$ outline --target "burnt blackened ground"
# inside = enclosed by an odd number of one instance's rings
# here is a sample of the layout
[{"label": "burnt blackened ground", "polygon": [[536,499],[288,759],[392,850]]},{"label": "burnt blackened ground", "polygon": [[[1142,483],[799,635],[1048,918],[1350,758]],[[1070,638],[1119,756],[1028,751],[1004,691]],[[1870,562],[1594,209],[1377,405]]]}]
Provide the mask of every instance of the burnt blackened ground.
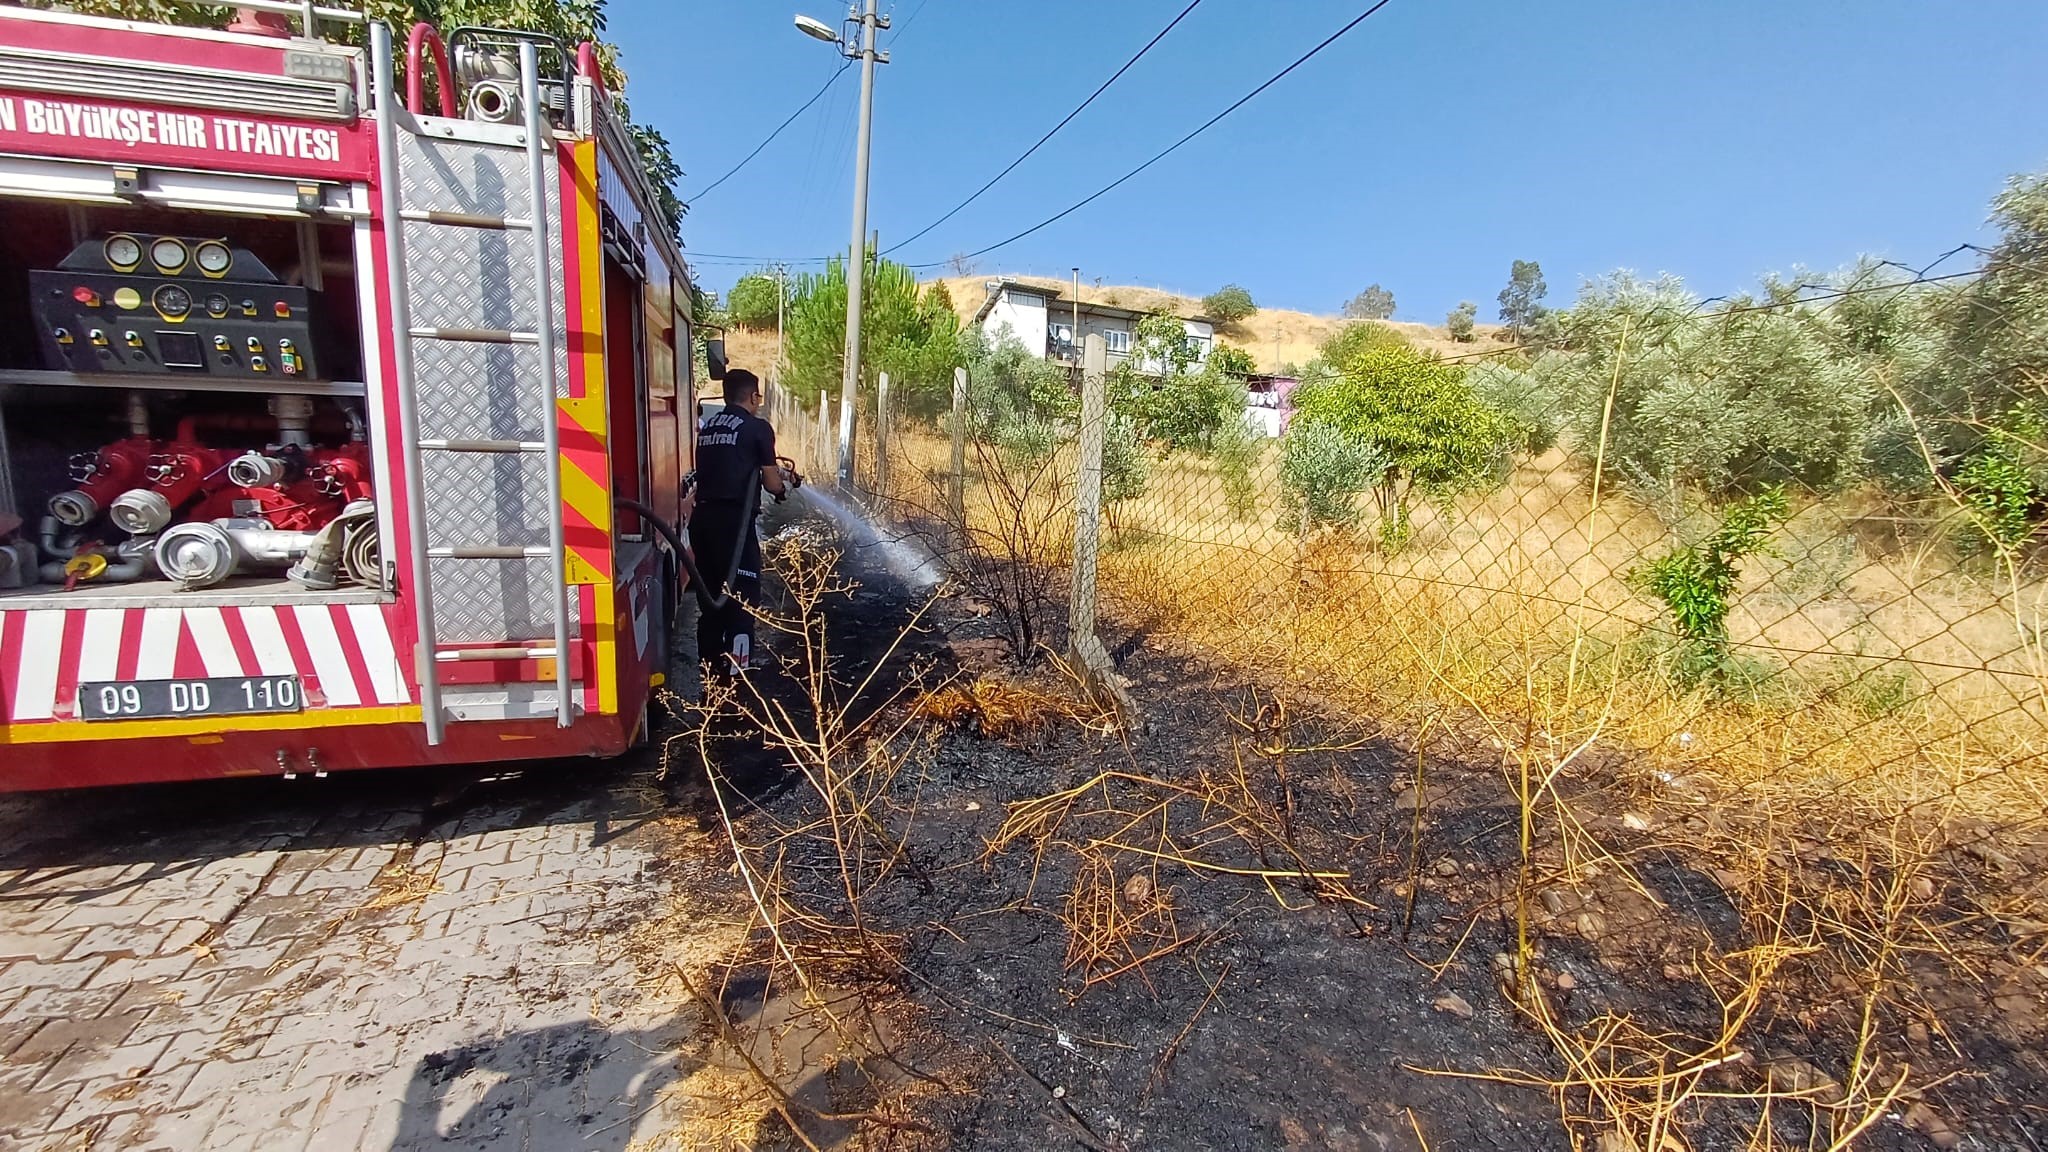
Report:
[{"label": "burnt blackened ground", "polygon": [[[862,899],[861,916],[889,958],[835,965],[833,979],[888,1005],[899,1083],[944,1084],[917,1096],[912,1115],[930,1130],[863,1128],[849,1141],[887,1147],[1169,1149],[1562,1149],[1575,1147],[1551,1095],[1486,1074],[1560,1075],[1563,1063],[1502,992],[1502,961],[1512,952],[1519,815],[1496,764],[1434,757],[1418,791],[1413,750],[1359,736],[1363,722],[1315,716],[1280,733],[1260,728],[1264,696],[1136,628],[1109,635],[1148,727],[1128,741],[1064,719],[1006,740],[982,738],[969,725],[912,724],[887,824],[908,846],[909,862]],[[1702,954],[1738,947],[1745,929],[1739,881],[1669,844],[1681,837],[1608,803],[1618,769],[1592,761],[1568,786],[1643,889],[1597,867],[1567,885],[1551,875],[1531,899],[1543,991],[1568,1027],[1622,1012],[1688,1036],[1713,1036],[1723,1007],[1697,963]],[[2036,975],[2017,954],[1995,969],[1999,987],[1957,989],[1939,1005],[1945,1025],[1909,1036],[1920,1081],[1956,1076],[1899,1105],[1858,1147],[2048,1148],[2048,1067],[2041,1059]],[[1252,809],[1271,816],[1307,868],[1344,874],[1340,897],[1290,876],[1240,875],[1111,850],[1117,906],[1137,917],[1170,908],[1166,934],[1134,937],[1127,970],[1107,980],[1101,965],[1071,964],[1073,900],[1091,881],[1082,847],[1107,835],[1102,804],[1139,818],[1173,786],[1225,780],[1241,770]],[[995,626],[963,601],[943,599],[901,640],[923,601],[854,549],[841,562],[857,593],[826,601],[832,649],[850,681],[886,659],[871,699],[882,700],[915,676],[928,686],[1007,670]],[[1768,1066],[1845,1076],[1859,996],[1795,967],[1783,990],[1760,1009],[1747,1056],[1715,1074],[1712,1091],[1754,1091]],[[713,750],[739,797],[739,836],[756,844],[818,817],[816,795],[757,740],[732,735]],[[1175,836],[1149,847],[1246,872],[1287,872],[1265,841],[1183,797],[1166,808]],[[789,849],[788,896],[826,919],[851,922],[830,852],[815,843]],[[991,849],[1015,806],[1085,783],[1106,771],[1128,778],[1093,790],[1063,826]],[[1694,1147],[1744,1147],[1756,1117],[1737,1105],[1705,1119]],[[698,772],[677,769],[669,790],[708,830],[721,820]],[[1772,1113],[1780,1138],[1798,1145],[1813,1136],[1796,1105]],[[1287,757],[1285,779],[1256,748],[1277,742],[1322,749]],[[1964,1142],[1932,1143],[1929,1113]],[[770,694],[794,702],[793,686],[767,673]],[[1042,668],[1020,682],[1057,687]],[[1151,892],[1120,887],[1141,874]]]},{"label": "burnt blackened ground", "polygon": [[[1479,925],[1439,980],[1414,956],[1449,951],[1466,929],[1461,909],[1424,892],[1414,915],[1425,927],[1403,939],[1404,901],[1369,892],[1373,906],[1319,904],[1300,884],[1163,867],[1156,874],[1186,944],[1106,983],[1084,988],[1085,971],[1067,969],[1068,932],[1058,917],[1078,871],[1072,853],[1023,845],[993,856],[987,848],[1010,807],[1113,770],[1170,781],[1229,766],[1221,686],[1187,661],[1139,646],[1124,652],[1135,695],[1154,723],[1135,744],[1063,723],[1014,742],[984,739],[961,727],[942,732],[899,782],[898,822],[915,863],[863,902],[863,915],[899,941],[897,968],[873,970],[877,990],[918,1006],[919,1066],[945,1075],[958,1091],[936,1094],[921,1109],[946,1146],[965,1148],[1418,1148],[1418,1126],[1436,1148],[1567,1148],[1542,1095],[1432,1073],[1539,1064],[1544,1050],[1513,1024],[1492,989],[1486,958],[1501,945],[1498,925]],[[897,641],[921,601],[853,552],[842,565],[861,586],[850,600],[829,601],[832,649],[850,680],[895,646],[892,663],[937,682],[998,663],[989,628],[960,602],[943,602],[907,642]],[[1406,771],[1383,746],[1349,751],[1339,768],[1356,795],[1332,796],[1322,784],[1297,791],[1301,824],[1341,823],[1345,831],[1304,849],[1323,866],[1364,876],[1403,869],[1402,836],[1413,814],[1393,811],[1386,782]],[[736,735],[714,744],[720,771],[755,809],[738,817],[743,838],[813,819],[816,797],[755,740]],[[843,912],[831,869],[796,851],[790,877],[817,908]],[[709,825],[719,817],[700,781],[679,769],[671,788]],[[1204,853],[1224,866],[1260,868],[1259,858],[1237,841]],[[1459,836],[1495,836],[1506,816],[1484,809]],[[1455,993],[1471,1017],[1435,1005]],[[895,676],[883,675],[875,695],[892,692]],[[793,684],[771,681],[770,694],[792,694]]]}]

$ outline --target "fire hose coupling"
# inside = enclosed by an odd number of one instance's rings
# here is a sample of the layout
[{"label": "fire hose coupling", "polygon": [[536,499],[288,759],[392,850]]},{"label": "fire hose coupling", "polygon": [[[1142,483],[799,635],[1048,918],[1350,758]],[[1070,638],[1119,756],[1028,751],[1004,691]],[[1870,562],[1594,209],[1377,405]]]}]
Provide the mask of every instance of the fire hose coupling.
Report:
[{"label": "fire hose coupling", "polygon": [[216,585],[241,571],[282,568],[305,556],[315,541],[314,533],[279,531],[260,519],[232,518],[179,524],[163,532],[155,546],[156,561],[165,575],[186,590]]},{"label": "fire hose coupling", "polygon": [[153,535],[170,525],[176,510],[164,493],[148,488],[136,488],[125,492],[114,501],[108,512],[110,518],[121,530],[135,536]]},{"label": "fire hose coupling", "polygon": [[289,468],[285,460],[259,452],[251,451],[235,458],[227,466],[227,478],[233,486],[245,488],[270,487],[281,486],[287,479]]}]

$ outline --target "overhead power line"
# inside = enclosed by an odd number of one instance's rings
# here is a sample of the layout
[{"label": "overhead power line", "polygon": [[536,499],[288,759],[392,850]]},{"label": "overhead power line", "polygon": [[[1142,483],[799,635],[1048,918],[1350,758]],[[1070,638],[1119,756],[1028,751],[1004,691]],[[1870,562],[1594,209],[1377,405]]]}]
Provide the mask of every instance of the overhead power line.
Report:
[{"label": "overhead power line", "polygon": [[792,123],[819,100],[846,72],[851,64],[850,60],[841,64],[812,96],[793,112],[733,167],[692,197],[688,203],[693,206],[712,190],[724,183],[743,168],[781,134]]},{"label": "overhead power line", "polygon": [[921,15],[929,0],[919,0],[917,6],[892,34],[889,41],[889,47],[894,48],[903,36]]},{"label": "overhead power line", "polygon": [[[1283,69],[1196,128],[1102,188],[1053,215],[1000,241],[965,254],[966,259],[989,253],[1029,236],[1062,219],[1132,179],[1194,139],[1280,81],[1387,5],[1392,0],[1378,0],[1370,7]],[[922,269],[942,266],[946,260],[909,266]]]},{"label": "overhead power line", "polygon": [[1174,18],[1085,99],[1027,149],[971,194],[940,217],[908,237],[885,250],[884,254],[898,250],[915,241],[941,225],[971,204],[1034,154],[1128,71],[1200,4],[1203,0],[1192,0]]}]

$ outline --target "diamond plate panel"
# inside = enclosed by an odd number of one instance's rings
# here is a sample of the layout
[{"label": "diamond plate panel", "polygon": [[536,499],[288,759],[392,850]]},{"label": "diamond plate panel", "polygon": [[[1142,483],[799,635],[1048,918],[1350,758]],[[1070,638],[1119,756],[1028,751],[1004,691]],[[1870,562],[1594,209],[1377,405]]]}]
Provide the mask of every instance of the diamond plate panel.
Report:
[{"label": "diamond plate panel", "polygon": [[468,327],[529,331],[536,330],[532,285],[532,243],[527,233],[418,223],[408,224],[407,243],[412,322],[419,327]]},{"label": "diamond plate panel", "polygon": [[524,216],[527,187],[525,147],[431,138],[400,132],[401,193],[407,208],[476,214]]},{"label": "diamond plate panel", "polygon": [[423,455],[422,466],[431,524],[430,541],[437,545],[545,545],[548,537],[547,526],[557,511],[548,503],[545,474],[537,458],[524,455],[498,454],[434,453]]},{"label": "diamond plate panel", "polygon": [[[540,389],[539,353],[536,347],[420,340],[414,344],[414,368],[420,435],[427,438],[483,438],[541,440],[544,407]],[[537,457],[531,462],[537,469],[542,463]]]},{"label": "diamond plate panel", "polygon": [[[409,221],[404,224],[412,321],[418,327],[534,330],[534,308],[530,234]],[[557,417],[545,398],[537,347],[417,340],[412,345],[420,434],[432,438],[543,439],[543,421]],[[534,456],[426,453],[421,463],[428,500],[427,538],[432,545],[546,546],[550,521],[561,513],[547,499],[546,461]],[[546,559],[504,561],[433,559],[429,564],[439,643],[543,640],[552,636],[555,590]],[[401,138],[400,194],[406,209],[524,218],[530,215],[525,148],[406,135]],[[557,397],[568,396],[569,347],[557,158],[550,155],[544,213],[553,242],[549,246],[555,313]]]},{"label": "diamond plate panel", "polygon": [[[410,222],[404,225],[407,250],[407,275],[415,326],[532,329],[531,244],[529,234]],[[435,139],[401,133],[401,197],[405,208],[524,218],[528,215],[526,159],[524,148]],[[549,178],[545,182],[554,299],[558,397],[568,397],[568,338],[559,180],[554,177],[559,154],[549,154]],[[416,366],[416,375],[423,385],[428,377]],[[418,341],[417,351],[433,342]]]},{"label": "diamond plate panel", "polygon": [[[553,637],[553,589],[545,560],[520,561],[431,559],[429,563],[438,639],[442,644],[545,640]],[[573,611],[571,633],[576,631]]]},{"label": "diamond plate panel", "polygon": [[[550,517],[556,513],[547,500],[545,475],[536,457],[429,453],[423,460],[423,478],[430,497],[431,541],[438,545],[546,546]],[[439,640],[449,642],[534,639],[552,635],[551,578],[547,560],[433,560],[431,575]]]}]

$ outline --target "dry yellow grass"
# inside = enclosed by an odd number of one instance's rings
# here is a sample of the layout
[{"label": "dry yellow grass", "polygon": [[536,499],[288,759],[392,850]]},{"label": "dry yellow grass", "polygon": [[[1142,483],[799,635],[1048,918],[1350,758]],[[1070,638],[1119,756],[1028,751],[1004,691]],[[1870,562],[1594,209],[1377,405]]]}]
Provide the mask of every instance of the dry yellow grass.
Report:
[{"label": "dry yellow grass", "polygon": [[[2048,701],[2044,701],[2042,634],[2029,625],[2048,597],[2048,582],[2030,581],[2016,591],[1922,549],[1882,547],[1868,538],[1858,511],[1831,502],[1804,508],[1781,533],[1780,554],[1750,563],[1729,622],[1733,653],[1761,673],[1757,684],[1731,691],[1684,690],[1655,661],[1667,626],[1658,607],[1628,583],[1629,571],[1673,544],[1673,533],[1643,505],[1610,494],[1596,513],[1579,469],[1559,452],[1526,462],[1498,492],[1448,508],[1418,507],[1413,540],[1393,554],[1342,534],[1302,537],[1278,506],[1277,452],[1269,451],[1254,473],[1261,508],[1249,521],[1230,516],[1213,463],[1180,455],[1153,463],[1144,495],[1115,508],[1116,533],[1100,563],[1104,598],[1270,680],[1366,711],[1395,730],[1446,705],[1445,668],[1465,677],[1460,687],[1488,706],[1510,707],[1533,679],[1561,678],[1572,660],[1593,660],[1612,673],[1616,716],[1602,740],[1649,756],[1669,773],[1806,796],[1837,795],[1885,805],[1960,799],[1984,815],[2048,812]],[[897,499],[929,502],[948,455],[943,439],[902,427],[890,439]],[[969,477],[969,517],[997,514]]]},{"label": "dry yellow grass", "polygon": [[[1501,1079],[1547,1089],[1567,1105],[1566,1124],[1606,1148],[1683,1149],[1696,1103],[1712,1098],[1807,1110],[1824,1146],[1843,1147],[1923,1085],[1886,1022],[1932,1017],[1928,988],[1970,978],[1987,956],[2040,955],[2048,897],[2015,863],[2000,863],[1968,918],[1995,921],[2008,936],[1985,943],[1941,901],[1953,866],[1942,846],[1978,843],[1986,862],[2048,817],[2048,697],[2040,619],[2048,582],[2002,583],[1990,566],[1962,563],[1918,526],[1904,532],[1853,496],[1805,505],[1776,536],[1780,554],[1747,562],[1729,625],[1733,653],[1756,678],[1689,690],[1662,665],[1664,613],[1629,582],[1629,571],[1672,545],[1676,534],[1648,507],[1609,490],[1596,509],[1581,466],[1559,452],[1527,462],[1495,493],[1417,511],[1412,540],[1393,553],[1347,533],[1304,533],[1282,510],[1274,451],[1255,467],[1256,514],[1232,517],[1214,463],[1182,455],[1152,462],[1144,495],[1118,506],[1099,578],[1113,620],[1241,671],[1242,680],[1351,714],[1424,756],[1501,764],[1524,814],[1516,919],[1526,941],[1538,873],[1574,884],[1632,864],[1601,845],[1612,827],[1658,828],[1657,847],[1712,872],[1744,919],[1737,944],[1701,954],[1702,978],[1723,1005],[1722,1027],[1688,1038],[1661,1015],[1608,1012],[1575,1029],[1530,996],[1533,953],[1525,945],[1509,963],[1522,988],[1509,997],[1551,1041],[1567,1074]],[[1838,1082],[1824,1093],[1771,1072],[1722,1085],[1720,1072],[1754,1056],[1761,998],[1815,1015],[1831,987],[1859,1020]],[[1140,931],[1128,869],[1095,859],[1063,908],[1079,962],[1111,969],[1174,946],[1175,933]],[[888,437],[902,500],[928,502],[949,454],[941,436],[905,425]],[[1018,808],[990,848],[1000,853],[1008,835],[1049,836],[1041,814],[1097,787],[1093,782]],[[970,521],[1005,514],[970,471],[965,504]],[[1903,954],[1946,959],[1938,976],[1900,966]],[[1783,1148],[1767,1124],[1743,1147]]]},{"label": "dry yellow grass", "polygon": [[[765,331],[731,328],[724,333],[728,363],[734,367],[746,368],[765,380],[771,379],[776,361],[776,334],[772,328]],[[700,392],[716,396],[716,383],[707,381],[699,381]]]},{"label": "dry yellow grass", "polygon": [[[1263,308],[1237,325],[1217,325],[1218,339],[1252,354],[1261,371],[1273,372],[1283,365],[1300,365],[1315,357],[1322,344],[1352,322],[1338,316],[1279,309]],[[1188,318],[1201,312],[1200,299],[1146,287],[1107,285],[1098,287],[1084,282],[1081,291],[1082,302],[1147,311],[1163,310]],[[1452,341],[1442,327],[1403,321],[1389,321],[1389,325],[1422,350],[1457,356],[1494,345],[1491,337],[1497,326],[1481,325],[1476,328],[1477,343],[1463,344]],[[987,276],[941,278],[963,322],[969,321],[986,297],[985,283],[1002,275],[994,272]],[[1016,276],[1008,278],[1071,294],[1073,283],[1044,277]]]},{"label": "dry yellow grass", "polygon": [[[1476,699],[1501,704],[1524,692],[1523,680],[1561,675],[1581,626],[1600,651],[1620,653],[1660,627],[1657,609],[1627,585],[1626,573],[1670,543],[1663,525],[1637,505],[1611,497],[1596,517],[1574,473],[1558,460],[1538,460],[1490,497],[1454,510],[1420,510],[1412,543],[1391,555],[1336,536],[1301,542],[1274,512],[1240,523],[1227,514],[1210,464],[1178,458],[1157,465],[1145,495],[1119,511],[1124,537],[1102,562],[1106,592],[1264,673],[1376,711],[1386,721],[1421,716],[1443,704],[1437,668],[1459,669]],[[1876,555],[1846,536],[1838,571],[1820,593],[1808,589],[1813,563],[1794,556],[1752,566],[1729,624],[1735,653],[1790,672],[1744,696],[1682,691],[1643,658],[1616,655],[1618,717],[1607,739],[1652,754],[1676,771],[1711,773],[1734,785],[1776,783],[1804,793],[1840,790],[1909,803],[1965,794],[1985,813],[2039,813],[2048,799],[2048,716],[2036,672],[2040,641],[2016,640],[2012,598],[1984,577],[1958,571],[1930,578],[1917,555]],[[2048,593],[2039,583],[2022,588],[2018,600],[2038,604]],[[1801,514],[1817,524],[1830,521],[1827,508]],[[1278,488],[1268,460],[1261,490]],[[1870,688],[1831,694],[1840,682]]]}]

